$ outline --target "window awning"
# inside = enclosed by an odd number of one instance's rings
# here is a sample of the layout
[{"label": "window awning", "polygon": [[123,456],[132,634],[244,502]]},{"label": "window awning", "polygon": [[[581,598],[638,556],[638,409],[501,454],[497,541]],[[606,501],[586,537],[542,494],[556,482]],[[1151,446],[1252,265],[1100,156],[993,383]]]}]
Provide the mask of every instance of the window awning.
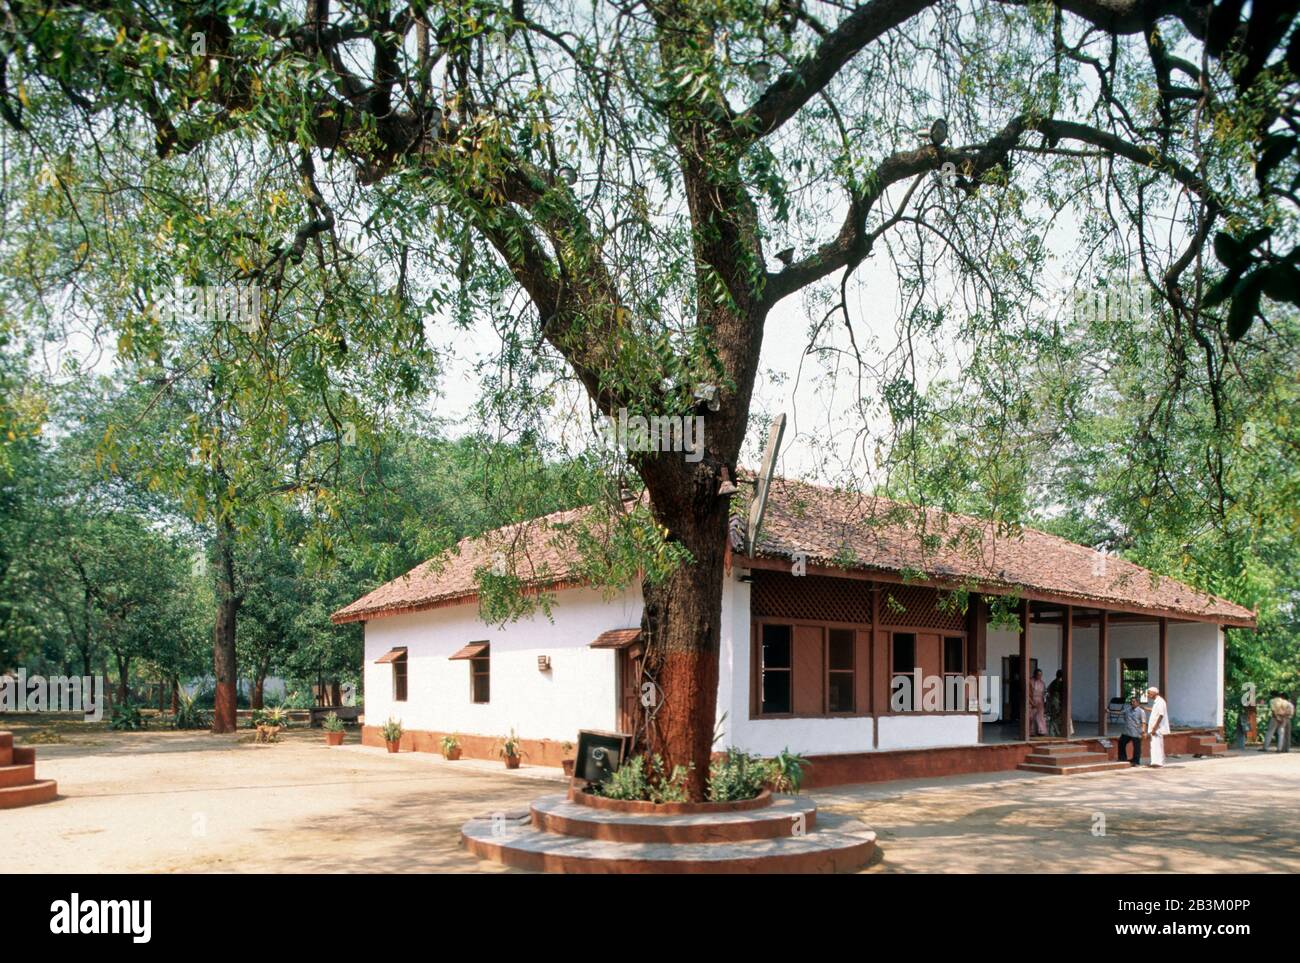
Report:
[{"label": "window awning", "polygon": [[588,647],[596,649],[621,649],[626,648],[640,641],[641,633],[640,628],[626,628],[607,631],[598,636]]},{"label": "window awning", "polygon": [[483,655],[487,655],[489,651],[490,643],[486,642],[474,642],[463,647],[448,658],[452,660],[468,660]]},{"label": "window awning", "polygon": [[405,659],[407,655],[407,647],[396,647],[391,649],[385,654],[377,659],[375,663],[382,664],[392,663],[399,660]]}]

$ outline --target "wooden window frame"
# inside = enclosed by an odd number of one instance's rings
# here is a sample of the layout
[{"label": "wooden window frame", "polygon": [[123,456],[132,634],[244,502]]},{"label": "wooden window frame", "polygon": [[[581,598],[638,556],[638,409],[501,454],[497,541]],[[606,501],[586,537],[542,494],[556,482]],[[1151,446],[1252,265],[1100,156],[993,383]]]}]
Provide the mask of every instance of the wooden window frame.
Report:
[{"label": "wooden window frame", "polygon": [[[954,633],[945,633],[940,636],[942,671],[942,675],[944,683],[944,696],[946,705],[947,696],[950,690],[949,683],[950,677],[956,676],[964,681],[967,675],[968,648],[966,635]],[[959,643],[960,667],[957,671],[950,671],[947,664],[948,644],[950,640]],[[944,709],[951,712],[966,712],[970,709],[955,709]],[[964,685],[962,691],[964,696]]]},{"label": "wooden window frame", "polygon": [[[859,714],[857,710],[857,683],[858,679],[857,638],[857,629],[829,626],[823,626],[822,638],[823,658],[823,674],[822,695],[823,715],[827,717],[853,717]],[[829,706],[831,689],[830,683],[832,674],[848,675],[850,679],[849,690],[853,705],[850,710],[832,711]],[[850,667],[846,669],[832,669],[830,654],[831,648],[831,633],[835,631],[846,631],[850,633]]]},{"label": "wooden window frame", "polygon": [[404,653],[391,661],[393,701],[404,703],[408,701],[409,670],[407,653]]},{"label": "wooden window frame", "polygon": [[[485,705],[490,703],[491,687],[491,674],[490,670],[491,651],[489,647],[482,654],[474,656],[467,660],[470,667],[470,703],[477,705]],[[477,698],[477,683],[481,677],[487,690],[485,698],[481,699]]]},{"label": "wooden window frame", "polygon": [[[1126,664],[1139,662],[1144,664],[1142,671],[1146,678],[1146,686],[1151,685],[1151,665],[1152,659],[1148,656],[1132,656],[1128,657],[1120,657],[1118,661],[1117,674],[1120,691],[1120,695],[1128,705],[1129,693],[1124,690],[1126,672],[1136,672],[1138,669],[1126,669]],[[1166,692],[1160,693],[1167,696]]]},{"label": "wooden window frame", "polygon": [[[772,616],[751,617],[751,656],[750,671],[751,693],[750,718],[754,720],[840,718],[869,718],[873,714],[858,706],[857,691],[858,673],[865,671],[858,658],[857,633],[871,631],[870,623],[830,622]],[[790,631],[790,668],[773,671],[787,671],[790,678],[790,700],[793,708],[795,696],[795,630],[797,626],[814,627],[821,630],[822,667],[821,672],[821,713],[800,713],[792,711],[781,713],[766,713],[762,711],[762,681],[764,669],[762,662],[762,628],[768,625],[788,627]],[[852,675],[854,710],[834,712],[828,711],[829,688],[829,636],[832,629],[846,630],[854,633],[853,666],[851,670],[833,670],[839,673]]]},{"label": "wooden window frame", "polygon": [[[785,673],[789,695],[788,700],[792,711],[795,697],[794,685],[795,639],[794,624],[779,620],[770,620],[756,625],[755,642],[754,680],[755,690],[754,718],[794,718],[794,711],[782,713],[766,713],[762,711],[763,701],[763,682],[766,672]],[[789,633],[789,666],[769,669],[763,664],[763,630],[767,625],[787,628]]]},{"label": "wooden window frame", "polygon": [[[939,630],[928,627],[904,626],[889,626],[880,626],[881,631],[887,636],[887,664],[889,668],[886,678],[884,697],[885,701],[884,708],[875,716],[931,716],[958,715],[980,715],[978,703],[974,707],[961,710],[945,710],[929,711],[922,709],[914,709],[897,712],[889,708],[889,704],[892,692],[892,681],[898,673],[893,670],[893,639],[895,634],[926,635],[937,635],[940,639],[940,659],[944,654],[944,647],[948,638],[959,638],[963,640],[963,666],[968,667],[968,647],[971,634],[967,631]],[[950,673],[942,672],[941,676],[945,679],[945,696],[947,691],[946,680]],[[915,661],[915,640],[913,661]]]}]

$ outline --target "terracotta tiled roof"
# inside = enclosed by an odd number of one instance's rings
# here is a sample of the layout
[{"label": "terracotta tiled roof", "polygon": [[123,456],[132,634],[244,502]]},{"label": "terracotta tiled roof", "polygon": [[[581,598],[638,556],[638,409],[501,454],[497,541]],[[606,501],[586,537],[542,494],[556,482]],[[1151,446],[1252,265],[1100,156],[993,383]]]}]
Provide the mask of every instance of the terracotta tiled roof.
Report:
[{"label": "terracotta tiled roof", "polygon": [[976,584],[983,588],[1008,590],[1060,601],[1180,615],[1199,620],[1254,625],[1254,612],[1122,559],[1031,528],[1003,532],[981,519],[783,479],[774,480],[754,557],[789,559],[794,551],[805,552],[810,566],[911,574],[950,585]]},{"label": "terracotta tiled roof", "polygon": [[[1253,612],[1123,560],[1033,529],[998,531],[991,523],[971,517],[911,506],[888,500],[779,478],[774,480],[754,559],[789,559],[794,551],[805,552],[809,566],[885,573],[955,586],[966,586],[1067,602],[1157,613],[1236,625],[1254,625]],[[342,623],[476,600],[475,571],[491,568],[505,552],[514,560],[515,574],[529,589],[560,588],[581,583],[570,527],[588,510],[580,509],[554,514],[461,541],[455,549],[378,588],[333,614],[333,622]],[[747,505],[751,489],[744,485],[732,505]],[[744,527],[735,524],[732,538]]]},{"label": "terracotta tiled roof", "polygon": [[576,509],[556,513],[461,540],[454,549],[423,563],[404,575],[381,586],[333,614],[332,622],[342,623],[430,608],[476,599],[479,592],[475,574],[481,570],[490,572],[510,559],[514,575],[528,588],[556,587],[570,578],[578,555],[570,535],[570,526],[581,519],[588,509]]},{"label": "terracotta tiled roof", "polygon": [[601,649],[607,648],[618,649],[627,647],[637,642],[640,638],[641,632],[640,628],[627,628],[607,631],[600,634],[588,647],[592,648]]}]

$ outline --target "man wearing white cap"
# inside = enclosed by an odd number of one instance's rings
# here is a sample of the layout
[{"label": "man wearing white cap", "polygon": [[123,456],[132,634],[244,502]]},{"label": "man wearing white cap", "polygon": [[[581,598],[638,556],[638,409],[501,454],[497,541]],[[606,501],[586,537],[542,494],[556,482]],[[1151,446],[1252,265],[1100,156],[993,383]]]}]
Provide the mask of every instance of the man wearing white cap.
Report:
[{"label": "man wearing white cap", "polygon": [[1150,686],[1147,691],[1152,700],[1149,712],[1147,730],[1150,740],[1150,766],[1154,768],[1163,767],[1165,760],[1163,739],[1170,731],[1166,701],[1160,695],[1158,687]]}]

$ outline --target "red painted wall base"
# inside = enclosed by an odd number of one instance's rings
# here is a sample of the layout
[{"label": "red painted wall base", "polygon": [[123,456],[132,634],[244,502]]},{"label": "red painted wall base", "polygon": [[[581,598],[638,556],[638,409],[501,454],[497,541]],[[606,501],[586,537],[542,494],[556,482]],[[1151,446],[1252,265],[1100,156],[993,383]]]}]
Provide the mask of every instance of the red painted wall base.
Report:
[{"label": "red painted wall base", "polygon": [[[1005,743],[968,746],[808,756],[811,766],[805,770],[803,787],[808,789],[843,785],[1013,770],[1040,745],[1067,740],[1043,740],[1036,743]],[[521,739],[524,764],[559,767],[562,759],[572,758],[574,749],[554,740]],[[498,737],[458,734],[464,758],[499,760]],[[440,740],[445,733],[422,730],[408,730],[402,737],[401,750],[441,754]],[[1193,736],[1222,735],[1219,730],[1208,728],[1173,732],[1165,740],[1166,753],[1171,756],[1191,755]],[[1109,749],[1104,749],[1097,738],[1069,740],[1087,747],[1092,752],[1106,752],[1110,760],[1118,759],[1118,736],[1111,736]],[[378,727],[363,726],[362,745],[384,748],[384,743]],[[1149,751],[1144,744],[1144,761]]]}]

